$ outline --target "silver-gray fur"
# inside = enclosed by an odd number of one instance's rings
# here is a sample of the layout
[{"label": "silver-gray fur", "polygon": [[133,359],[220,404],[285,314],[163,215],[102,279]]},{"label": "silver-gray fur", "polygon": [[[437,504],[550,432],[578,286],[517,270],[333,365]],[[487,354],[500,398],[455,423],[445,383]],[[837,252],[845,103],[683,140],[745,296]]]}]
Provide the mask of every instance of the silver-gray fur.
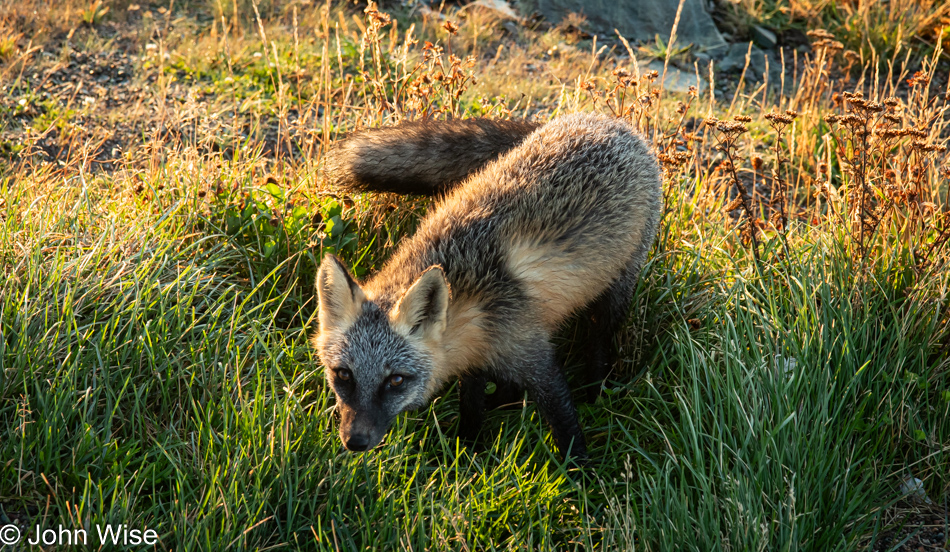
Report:
[{"label": "silver-gray fur", "polygon": [[325,170],[331,186],[356,191],[392,192],[402,194],[436,195],[444,192],[501,154],[516,146],[539,125],[526,121],[475,118],[444,121],[423,120],[403,123],[397,126],[361,131],[348,136],[328,153]]},{"label": "silver-gray fur", "polygon": [[[624,120],[580,113],[556,119],[533,132],[520,143],[453,188],[433,207],[414,236],[402,243],[392,259],[368,281],[358,286],[336,258],[323,261],[318,278],[321,330],[314,340],[336,394],[341,414],[341,436],[349,449],[364,450],[379,443],[395,415],[427,403],[447,382],[462,378],[463,389],[478,385],[483,373],[524,386],[550,425],[559,449],[567,456],[586,457],[586,449],[571,395],[550,341],[553,333],[576,314],[588,319],[593,353],[592,370],[603,378],[609,363],[606,348],[625,318],[638,274],[655,239],[661,210],[660,172],[657,162],[644,140]],[[375,159],[399,157],[379,142]],[[435,166],[434,155],[421,154],[428,166]],[[478,418],[461,422],[477,429]],[[462,402],[479,407],[480,401],[470,398]],[[400,126],[388,131],[397,136]],[[462,414],[477,418],[480,412]]]}]

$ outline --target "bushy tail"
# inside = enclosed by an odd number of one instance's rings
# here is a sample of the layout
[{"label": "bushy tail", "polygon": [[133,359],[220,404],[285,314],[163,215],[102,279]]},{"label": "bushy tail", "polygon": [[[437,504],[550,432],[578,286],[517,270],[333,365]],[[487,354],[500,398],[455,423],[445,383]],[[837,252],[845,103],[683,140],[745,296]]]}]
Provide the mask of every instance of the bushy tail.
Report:
[{"label": "bushy tail", "polygon": [[331,185],[353,191],[391,192],[401,194],[437,195],[446,191],[503,153],[518,145],[540,125],[524,121],[477,118],[440,121],[424,121],[405,122],[395,126],[363,131],[350,135],[332,148],[328,154],[326,170]]}]

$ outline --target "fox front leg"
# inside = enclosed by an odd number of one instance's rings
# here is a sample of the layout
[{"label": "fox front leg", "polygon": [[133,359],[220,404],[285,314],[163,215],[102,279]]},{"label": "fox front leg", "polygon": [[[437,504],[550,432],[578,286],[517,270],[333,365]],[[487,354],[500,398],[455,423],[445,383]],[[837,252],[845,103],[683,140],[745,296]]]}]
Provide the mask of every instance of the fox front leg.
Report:
[{"label": "fox front leg", "polygon": [[[457,425],[457,437],[466,444],[476,444],[485,419],[485,413],[490,410],[521,405],[524,393],[517,385],[500,378],[491,371],[485,371],[466,374],[460,377],[458,384],[459,406],[459,413]],[[488,384],[494,387],[493,392],[488,392]]]},{"label": "fox front leg", "polygon": [[458,436],[461,441],[468,443],[475,443],[484,419],[485,403],[485,388],[487,380],[483,373],[475,373],[462,375],[459,380],[459,403]]}]

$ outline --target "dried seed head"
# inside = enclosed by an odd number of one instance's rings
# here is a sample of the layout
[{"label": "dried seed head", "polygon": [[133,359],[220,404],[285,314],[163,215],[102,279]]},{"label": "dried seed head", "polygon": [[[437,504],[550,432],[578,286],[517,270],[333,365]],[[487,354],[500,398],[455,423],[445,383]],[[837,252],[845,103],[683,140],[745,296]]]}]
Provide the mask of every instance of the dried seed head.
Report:
[{"label": "dried seed head", "polygon": [[930,75],[922,71],[917,71],[907,82],[910,86],[925,85],[930,82]]},{"label": "dried seed head", "polygon": [[730,211],[738,209],[742,207],[742,200],[740,197],[736,197],[729,203],[724,207],[724,211]]},{"label": "dried seed head", "polygon": [[831,51],[839,51],[844,49],[844,45],[840,42],[832,40],[818,40],[812,44],[814,49],[825,49]]},{"label": "dried seed head", "polygon": [[794,116],[786,114],[782,114],[771,112],[764,116],[767,121],[774,125],[782,126],[787,125],[792,123],[797,113],[791,112],[796,114]]},{"label": "dried seed head", "polygon": [[736,121],[730,122],[720,121],[716,128],[721,132],[728,135],[730,138],[734,138],[743,133],[747,132],[748,128],[741,122]]},{"label": "dried seed head", "polygon": [[947,150],[946,146],[933,144],[929,144],[921,140],[915,140],[912,144],[913,147],[917,148],[926,153],[943,152]]},{"label": "dried seed head", "polygon": [[835,36],[829,32],[824,29],[819,28],[807,32],[807,37],[818,40],[831,40],[835,38]]},{"label": "dried seed head", "polygon": [[446,31],[452,35],[455,35],[459,29],[459,25],[453,21],[447,20],[442,26]]},{"label": "dried seed head", "polygon": [[781,230],[783,229],[783,218],[781,212],[776,212],[772,214],[769,220],[770,224],[772,224],[776,229]]},{"label": "dried seed head", "polygon": [[849,114],[839,117],[839,122],[840,122],[846,125],[852,126],[856,126],[862,124],[862,119],[854,114]]},{"label": "dried seed head", "polygon": [[682,165],[688,161],[690,156],[689,152],[681,152],[677,151],[670,154],[661,153],[657,155],[658,159],[665,165],[676,167]]},{"label": "dried seed head", "polygon": [[883,139],[888,140],[901,136],[901,133],[899,129],[886,129],[877,132],[877,135]]},{"label": "dried seed head", "polygon": [[747,123],[752,121],[752,118],[748,116],[744,116],[738,115],[734,117],[734,120],[740,122]]},{"label": "dried seed head", "polygon": [[762,157],[758,156],[752,156],[752,167],[755,172],[760,172],[764,166],[764,162]]},{"label": "dried seed head", "polygon": [[374,30],[378,30],[380,28],[389,24],[391,20],[389,14],[383,12],[379,12],[375,2],[369,2],[368,6],[364,10]]}]

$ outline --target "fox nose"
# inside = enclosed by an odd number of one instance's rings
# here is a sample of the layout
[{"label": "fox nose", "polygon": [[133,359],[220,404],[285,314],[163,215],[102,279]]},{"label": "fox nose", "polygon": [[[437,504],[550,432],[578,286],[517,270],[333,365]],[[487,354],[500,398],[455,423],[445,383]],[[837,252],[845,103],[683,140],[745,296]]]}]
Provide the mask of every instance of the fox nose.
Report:
[{"label": "fox nose", "polygon": [[351,451],[365,451],[368,449],[369,441],[369,436],[365,434],[356,434],[350,436],[345,443],[346,448]]}]

